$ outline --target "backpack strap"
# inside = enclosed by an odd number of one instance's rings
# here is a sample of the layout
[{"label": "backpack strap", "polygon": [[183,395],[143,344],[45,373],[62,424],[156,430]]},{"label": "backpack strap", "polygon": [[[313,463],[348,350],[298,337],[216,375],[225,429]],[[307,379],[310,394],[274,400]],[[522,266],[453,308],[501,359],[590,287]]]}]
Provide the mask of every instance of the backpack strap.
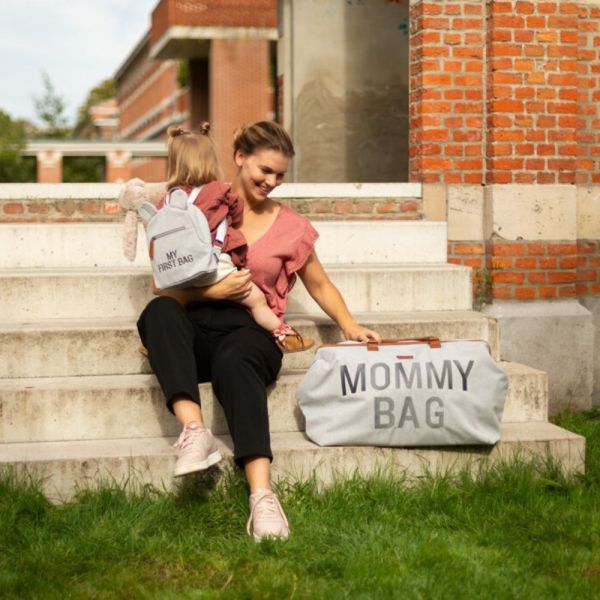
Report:
[{"label": "backpack strap", "polygon": [[[193,189],[187,197],[187,207],[193,205],[199,194],[203,186],[198,186]],[[183,194],[186,193],[180,188],[175,188],[170,190],[165,199],[165,205],[169,205],[171,202],[171,196],[174,191],[178,191]]]},{"label": "backpack strap", "polygon": [[[217,227],[215,238],[215,242],[213,246],[214,253],[217,258],[220,256],[227,232],[228,225],[227,221],[227,217],[224,217]],[[197,198],[203,186],[196,186],[187,197],[188,207],[192,206]],[[170,192],[165,199],[165,204],[170,204]]]}]

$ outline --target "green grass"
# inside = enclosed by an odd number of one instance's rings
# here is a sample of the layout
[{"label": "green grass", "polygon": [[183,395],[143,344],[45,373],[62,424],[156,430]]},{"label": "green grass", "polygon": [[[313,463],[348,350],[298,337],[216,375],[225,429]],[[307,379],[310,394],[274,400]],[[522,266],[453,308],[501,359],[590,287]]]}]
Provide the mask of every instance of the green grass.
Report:
[{"label": "green grass", "polygon": [[466,475],[424,481],[410,487],[400,478],[353,479],[321,492],[312,482],[281,487],[280,491],[294,533],[288,541],[255,543],[244,534],[248,500],[242,478],[235,476],[225,485],[185,488],[177,496],[145,488],[132,495],[108,485],[99,490],[81,493],[75,502],[60,506],[50,505],[34,483],[16,482],[8,475],[0,480],[0,597],[5,598],[344,598],[598,598],[600,593],[600,410],[581,415],[564,415],[558,423],[587,437],[587,473],[573,481],[567,481],[549,464],[542,468],[524,464],[498,467],[474,479]]}]

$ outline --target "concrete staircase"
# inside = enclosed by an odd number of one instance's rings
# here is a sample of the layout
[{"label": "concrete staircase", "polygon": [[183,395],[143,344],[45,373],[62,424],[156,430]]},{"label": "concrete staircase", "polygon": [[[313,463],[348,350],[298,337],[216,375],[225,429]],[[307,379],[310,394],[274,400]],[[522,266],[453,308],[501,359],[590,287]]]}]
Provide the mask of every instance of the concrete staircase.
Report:
[{"label": "concrete staircase", "polygon": [[[76,489],[103,478],[171,487],[174,452],[171,445],[180,428],[165,408],[161,393],[146,361],[137,351],[136,317],[151,296],[148,290],[149,270],[141,234],[136,262],[131,265],[121,256],[121,223],[0,224],[0,466],[12,465],[18,472],[30,471],[43,479],[46,492],[54,499],[68,499]],[[487,339],[497,359],[499,343],[496,321],[471,310],[470,268],[446,264],[446,223],[416,222],[321,222],[314,223],[321,235],[316,251],[358,319],[388,337],[437,336],[441,338]],[[411,473],[444,472],[519,455],[553,456],[570,473],[584,469],[584,439],[547,422],[547,382],[545,373],[514,363],[502,363],[510,379],[501,440],[494,448],[383,449],[362,447],[318,448],[303,435],[304,422],[293,395],[315,351],[286,355],[281,376],[269,393],[274,477],[304,478],[314,474],[325,483],[356,470],[365,473],[384,468],[405,469]],[[300,283],[293,289],[289,309],[290,321],[307,336],[322,342],[341,341],[340,332],[319,310]],[[223,414],[207,383],[200,386],[205,416],[231,464],[231,445]]]}]

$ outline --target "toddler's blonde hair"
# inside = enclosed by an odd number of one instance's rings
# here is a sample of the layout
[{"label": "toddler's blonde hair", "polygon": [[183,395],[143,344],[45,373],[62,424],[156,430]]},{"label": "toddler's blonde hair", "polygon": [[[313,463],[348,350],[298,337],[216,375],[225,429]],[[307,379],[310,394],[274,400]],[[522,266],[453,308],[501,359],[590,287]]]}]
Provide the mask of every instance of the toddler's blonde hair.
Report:
[{"label": "toddler's blonde hair", "polygon": [[169,127],[167,131],[168,139],[167,143],[168,155],[168,174],[167,189],[178,186],[199,186],[222,178],[214,144],[209,135],[210,127],[209,122],[203,122],[197,130],[188,131],[176,126]]}]

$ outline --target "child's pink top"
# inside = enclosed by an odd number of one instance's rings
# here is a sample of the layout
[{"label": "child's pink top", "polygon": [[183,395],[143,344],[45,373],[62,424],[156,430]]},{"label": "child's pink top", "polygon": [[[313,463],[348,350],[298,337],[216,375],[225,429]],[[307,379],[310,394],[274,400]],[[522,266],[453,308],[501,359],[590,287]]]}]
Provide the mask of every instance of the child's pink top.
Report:
[{"label": "child's pink top", "polygon": [[291,289],[296,279],[295,273],[303,266],[314,249],[314,245],[319,235],[307,218],[300,215],[292,209],[284,205],[280,205],[280,210],[275,220],[268,230],[258,239],[248,246],[246,266],[251,270],[253,282],[263,291],[269,305],[279,318],[283,318],[287,304],[288,293]]}]

